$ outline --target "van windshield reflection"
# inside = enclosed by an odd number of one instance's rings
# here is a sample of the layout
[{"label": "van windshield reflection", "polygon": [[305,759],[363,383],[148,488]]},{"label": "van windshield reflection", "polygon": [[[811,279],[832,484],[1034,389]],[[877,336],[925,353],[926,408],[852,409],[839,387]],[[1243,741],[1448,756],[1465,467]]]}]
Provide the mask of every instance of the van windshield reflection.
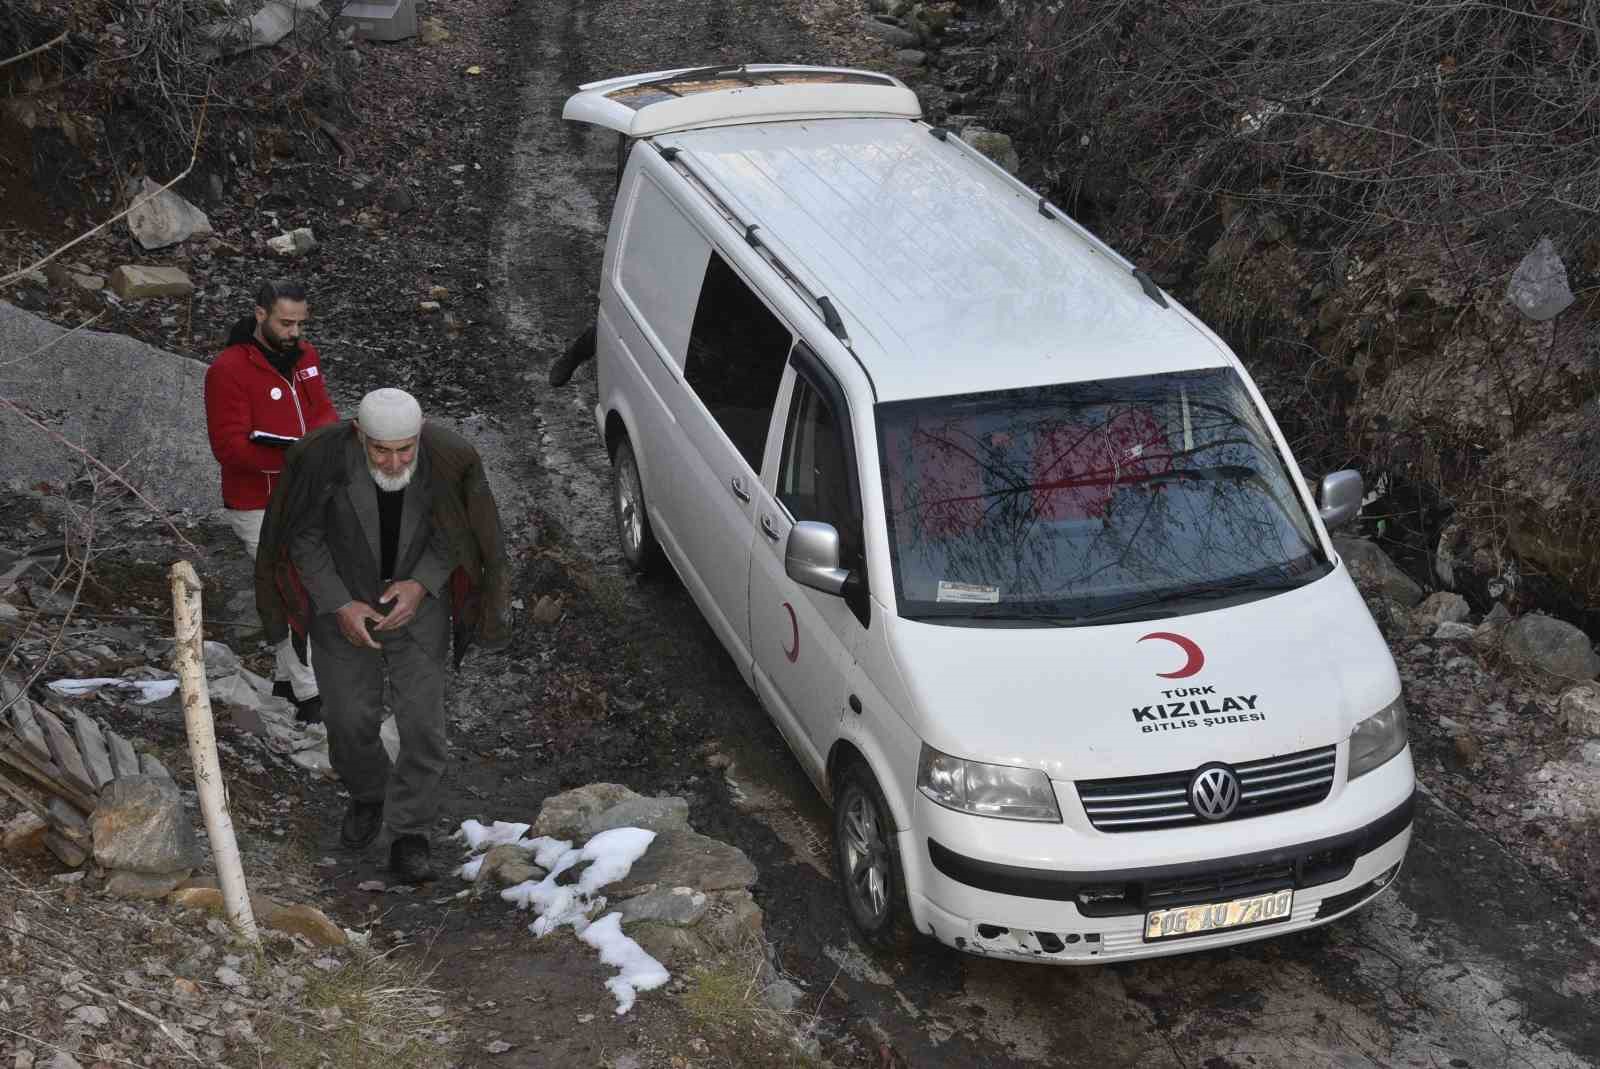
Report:
[{"label": "van windshield reflection", "polygon": [[879,404],[877,420],[897,600],[904,617],[1001,626],[1057,626],[1152,618],[1208,609],[1304,585],[1331,569],[1319,546],[1313,524],[1259,411],[1235,371],[1219,368]]}]

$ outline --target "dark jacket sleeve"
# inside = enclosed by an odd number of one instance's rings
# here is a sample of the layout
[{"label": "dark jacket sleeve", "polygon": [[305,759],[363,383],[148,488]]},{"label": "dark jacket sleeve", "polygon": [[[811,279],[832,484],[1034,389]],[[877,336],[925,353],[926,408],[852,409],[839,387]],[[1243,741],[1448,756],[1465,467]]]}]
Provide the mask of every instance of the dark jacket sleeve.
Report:
[{"label": "dark jacket sleeve", "polygon": [[510,643],[510,615],[509,610],[510,570],[497,506],[480,458],[475,458],[464,474],[463,489],[469,524],[477,543],[482,563],[481,602],[477,641],[487,649],[500,649]]}]

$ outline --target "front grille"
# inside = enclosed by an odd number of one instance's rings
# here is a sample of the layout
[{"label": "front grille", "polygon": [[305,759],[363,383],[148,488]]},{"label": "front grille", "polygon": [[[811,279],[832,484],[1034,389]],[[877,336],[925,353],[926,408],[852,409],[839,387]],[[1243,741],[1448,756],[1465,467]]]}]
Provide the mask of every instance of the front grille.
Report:
[{"label": "front grille", "polygon": [[[1191,769],[1151,775],[1076,782],[1079,797],[1094,828],[1106,832],[1143,831],[1206,823],[1192,808],[1188,799],[1188,787],[1195,770]],[[1309,805],[1322,801],[1332,787],[1337,747],[1329,746],[1231,766],[1239,779],[1241,790],[1240,803],[1228,820],[1242,819]]]},{"label": "front grille", "polygon": [[1211,902],[1220,902],[1289,887],[1299,890],[1344,878],[1352,870],[1359,851],[1353,846],[1290,855],[1268,863],[1234,867],[1207,868],[1199,865],[1179,875],[1078,886],[1073,898],[1083,916],[1104,917],[1134,914],[1154,909]]}]

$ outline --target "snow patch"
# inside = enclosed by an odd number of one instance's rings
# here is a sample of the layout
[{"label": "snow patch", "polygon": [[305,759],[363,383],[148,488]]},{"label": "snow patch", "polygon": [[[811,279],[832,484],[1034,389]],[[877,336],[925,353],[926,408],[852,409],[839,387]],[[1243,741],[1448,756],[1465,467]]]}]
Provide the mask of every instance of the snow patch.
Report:
[{"label": "snow patch", "polygon": [[[605,984],[617,999],[617,1015],[626,1014],[633,1006],[638,992],[659,988],[671,978],[665,967],[621,931],[621,913],[610,913],[591,923],[590,916],[605,909],[606,899],[597,893],[606,886],[624,878],[657,836],[655,831],[633,827],[612,828],[595,835],[580,849],[570,842],[543,836],[526,840],[521,838],[530,825],[496,821],[489,828],[475,820],[467,820],[455,837],[466,841],[470,852],[478,853],[456,871],[465,881],[477,880],[484,858],[481,851],[507,843],[532,851],[535,864],[548,871],[542,879],[525,881],[503,890],[500,898],[522,909],[532,909],[538,917],[528,928],[538,939],[565,925],[570,925],[581,940],[600,951],[601,961],[621,970]],[[588,864],[575,883],[557,884],[558,877],[582,863]]]}]

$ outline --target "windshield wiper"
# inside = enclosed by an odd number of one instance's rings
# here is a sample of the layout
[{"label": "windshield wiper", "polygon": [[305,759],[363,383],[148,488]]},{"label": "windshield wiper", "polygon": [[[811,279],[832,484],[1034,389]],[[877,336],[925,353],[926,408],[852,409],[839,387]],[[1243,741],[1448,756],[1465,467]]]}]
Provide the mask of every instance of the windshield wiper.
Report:
[{"label": "windshield wiper", "polygon": [[1312,574],[1278,579],[1254,577],[1242,577],[1217,583],[1203,584],[1125,602],[1077,617],[1080,622],[1133,612],[1147,607],[1189,600],[1202,600],[1242,593],[1266,593],[1286,591],[1306,585],[1319,576]]}]

